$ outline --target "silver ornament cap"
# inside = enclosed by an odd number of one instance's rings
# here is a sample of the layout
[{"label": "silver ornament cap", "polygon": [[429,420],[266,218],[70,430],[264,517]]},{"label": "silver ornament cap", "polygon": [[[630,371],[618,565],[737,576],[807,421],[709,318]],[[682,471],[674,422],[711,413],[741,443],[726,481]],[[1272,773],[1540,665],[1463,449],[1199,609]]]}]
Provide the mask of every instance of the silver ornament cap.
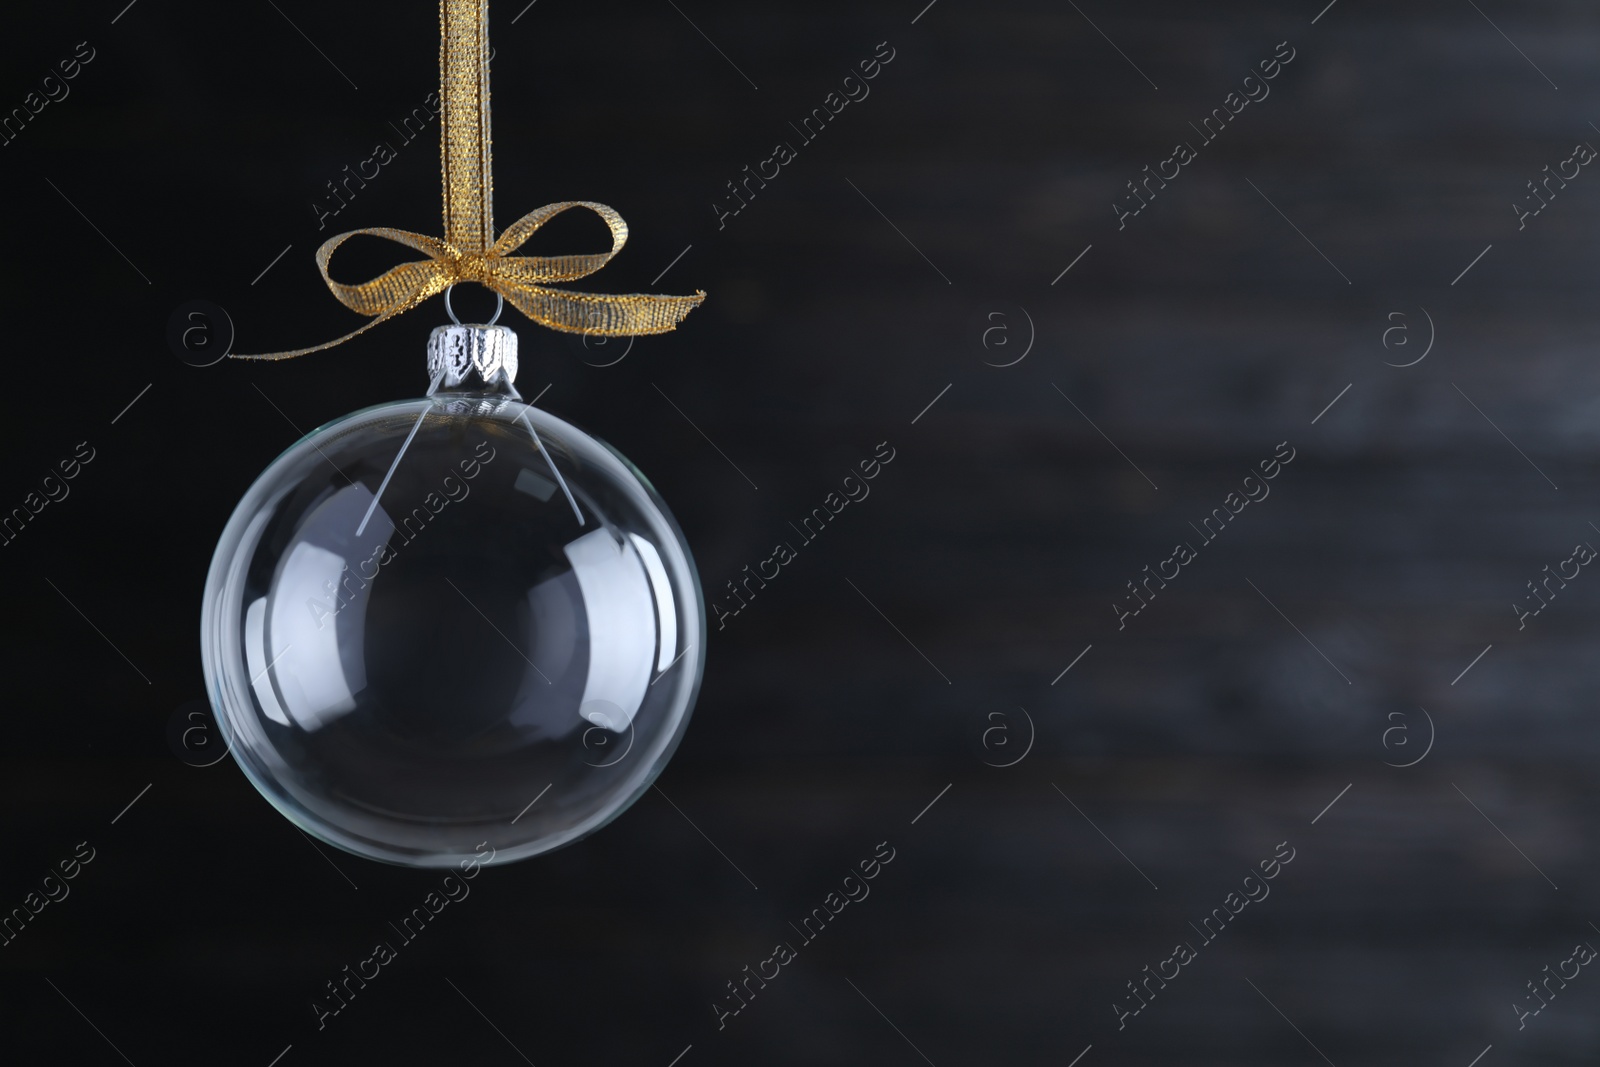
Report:
[{"label": "silver ornament cap", "polygon": [[515,332],[506,326],[458,323],[439,327],[433,330],[427,345],[428,370],[430,378],[441,377],[443,386],[452,387],[462,384],[474,370],[485,384],[513,384],[518,368],[518,338]]}]

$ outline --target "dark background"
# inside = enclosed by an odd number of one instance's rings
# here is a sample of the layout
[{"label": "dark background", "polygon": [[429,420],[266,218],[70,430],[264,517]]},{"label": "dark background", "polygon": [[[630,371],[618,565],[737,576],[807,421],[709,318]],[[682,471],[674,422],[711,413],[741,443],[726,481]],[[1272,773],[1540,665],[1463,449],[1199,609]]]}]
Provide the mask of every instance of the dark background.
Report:
[{"label": "dark background", "polygon": [[[494,85],[498,222],[562,198],[611,203],[634,227],[627,251],[581,289],[710,293],[677,333],[601,350],[521,322],[524,394],[614,443],[652,477],[686,531],[712,599],[886,440],[897,454],[872,487],[712,641],[696,719],[656,792],[587,842],[485,875],[320,1033],[309,1004],[440,880],[309,845],[226,761],[208,768],[172,739],[205,694],[197,643],[201,590],[215,540],[245,487],[300,432],[368,404],[420,394],[437,301],[337,350],[286,363],[185,366],[163,339],[176,307],[200,297],[227,309],[243,352],[309,345],[359,324],[322,288],[311,255],[335,228],[439,229],[437,137],[431,127],[319,234],[311,203],[438,85],[434,4],[109,1],[16,5],[7,12],[0,108],[12,109],[85,39],[97,56],[1,153],[8,376],[0,507],[14,508],[83,440],[97,457],[0,555],[6,598],[0,909],[11,910],[84,840],[96,858],[0,955],[0,1045],[8,1062],[300,1064],[1029,1064],[1380,1065],[1593,1064],[1600,1053],[1600,977],[1584,972],[1519,1030],[1527,985],[1600,936],[1595,707],[1600,581],[1585,571],[1520,631],[1513,606],[1600,524],[1600,327],[1593,310],[1600,179],[1586,171],[1520,231],[1513,203],[1595,131],[1600,8],[1575,0],[1178,2],[792,4],[496,2]],[[720,231],[711,203],[884,40],[896,57],[819,138]],[[1123,631],[1110,605],[1285,440],[1296,460]],[[885,840],[896,860],[724,1030],[710,1005]],[[1283,42],[1297,58],[1124,230],[1111,204]],[[1212,945],[1190,930],[1283,841],[1296,858]],[[1200,955],[1121,1031],[1114,1005],[1181,940]],[[561,220],[530,252],[603,248],[598,223]],[[353,245],[338,274],[353,280],[402,256]]]}]

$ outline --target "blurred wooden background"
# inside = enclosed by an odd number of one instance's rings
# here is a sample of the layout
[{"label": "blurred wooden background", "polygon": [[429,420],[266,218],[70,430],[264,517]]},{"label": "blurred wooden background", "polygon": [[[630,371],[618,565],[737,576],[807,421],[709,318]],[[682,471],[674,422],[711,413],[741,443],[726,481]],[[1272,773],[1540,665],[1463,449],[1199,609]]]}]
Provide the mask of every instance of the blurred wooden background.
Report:
[{"label": "blurred wooden background", "polygon": [[[1458,1064],[1591,1064],[1600,1052],[1600,979],[1582,973],[1520,1031],[1514,1005],[1600,923],[1593,709],[1600,579],[1584,571],[1520,631],[1513,604],[1582,540],[1600,544],[1596,274],[1600,179],[1586,170],[1521,230],[1512,204],[1595,130],[1600,10],[1574,0],[1287,3],[723,4],[495,4],[496,170],[500,222],[558,198],[610,202],[634,227],[629,247],[592,288],[711,293],[683,330],[613,354],[523,328],[525,392],[634,457],[675,508],[713,597],[886,440],[897,454],[872,487],[712,641],[694,728],[653,794],[591,841],[487,876],[321,1033],[308,1002],[434,885],[437,876],[318,855],[229,765],[190,768],[169,747],[172,716],[204,693],[196,639],[201,587],[216,536],[248,483],[301,429],[424,388],[422,341],[443,312],[424,308],[336,352],[278,365],[183,366],[162,340],[172,309],[197,297],[226,307],[248,352],[305,343],[351,328],[312,270],[318,196],[437,84],[433,5],[110,3],[33,8],[12,20],[0,103],[16,104],[83,39],[97,58],[0,153],[9,205],[4,278],[15,380],[0,489],[9,508],[83,439],[98,457],[0,558],[10,610],[0,906],[13,907],[81,840],[97,858],[0,956],[0,1043],[31,1063],[45,1050],[81,1062],[215,1063],[409,1063],[449,1056],[541,1064],[1046,1064],[1117,1065]],[[711,1005],[883,840],[897,859],[722,1031]],[[1297,457],[1124,631],[1110,606],[1286,440]],[[870,86],[720,231],[712,203],[885,40],[895,53]],[[1111,204],[1282,43],[1295,60],[1123,230]],[[436,155],[429,139],[406,148],[334,224],[438,229]],[[1210,946],[1190,930],[1283,841],[1296,858]],[[1182,940],[1200,955],[1122,1030],[1114,1006]],[[598,246],[600,234],[575,222],[530,251]]]}]

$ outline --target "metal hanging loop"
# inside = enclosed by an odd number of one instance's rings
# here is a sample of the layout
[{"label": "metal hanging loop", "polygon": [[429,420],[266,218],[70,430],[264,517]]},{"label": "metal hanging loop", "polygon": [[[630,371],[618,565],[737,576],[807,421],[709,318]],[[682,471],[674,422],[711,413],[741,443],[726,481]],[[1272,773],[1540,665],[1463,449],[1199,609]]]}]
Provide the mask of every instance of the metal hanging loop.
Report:
[{"label": "metal hanging loop", "polygon": [[[459,319],[453,309],[451,301],[451,293],[455,286],[454,282],[444,290],[444,301],[448,316],[453,324],[459,326],[464,325]],[[486,325],[491,326],[495,325],[503,312],[504,298],[502,294],[496,292],[497,303],[496,312]]]}]

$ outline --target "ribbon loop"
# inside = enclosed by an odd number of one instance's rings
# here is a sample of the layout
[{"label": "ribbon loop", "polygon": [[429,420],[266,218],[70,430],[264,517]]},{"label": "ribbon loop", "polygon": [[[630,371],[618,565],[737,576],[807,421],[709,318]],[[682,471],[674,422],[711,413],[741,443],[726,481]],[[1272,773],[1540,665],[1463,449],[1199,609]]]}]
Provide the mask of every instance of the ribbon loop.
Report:
[{"label": "ribbon loop", "polygon": [[[489,257],[496,260],[493,270],[496,275],[509,281],[533,284],[573,280],[592,274],[605,266],[625,245],[629,231],[626,223],[615,210],[604,204],[578,201],[549,204],[529,213],[505,230],[489,252]],[[548,257],[540,256],[513,257],[509,255],[523,245],[546,221],[576,206],[590,209],[606,223],[612,238],[612,247],[609,252]]]},{"label": "ribbon loop", "polygon": [[[442,264],[450,259],[450,249],[442,242],[426,236],[387,228],[367,228],[336,235],[321,246],[315,256],[319,270],[334,297],[353,311],[370,316],[382,315],[392,309],[394,314],[410,309],[444,288],[436,283]],[[351,285],[335,281],[328,272],[333,253],[347,241],[355,236],[373,236],[391,240],[427,254],[430,260],[400,264],[371,281]]]},{"label": "ribbon loop", "polygon": [[488,253],[493,256],[505,256],[519,248],[542,226],[557,215],[574,208],[585,208],[594,212],[606,223],[613,241],[610,253],[604,254],[607,261],[624,247],[629,234],[629,228],[618,212],[607,205],[589,201],[567,201],[549,204],[528,213],[504,230]]},{"label": "ribbon loop", "polygon": [[[344,337],[312,347],[262,355],[236,355],[232,358],[271,360],[289,358],[331,348],[411,309],[458,282],[472,281],[490,288],[536,323],[559,331],[600,336],[646,335],[668,332],[705,299],[703,290],[691,296],[580,293],[546,287],[546,283],[571,281],[600,271],[624,247],[630,230],[620,214],[607,205],[586,201],[565,201],[545,205],[523,216],[492,241],[487,25],[487,0],[441,0],[441,164],[446,212],[446,237],[442,239],[388,227],[364,228],[336,235],[323,243],[316,254],[318,269],[336,300],[372,320]],[[600,216],[609,229],[613,244],[608,252],[549,256],[511,256],[550,219],[573,208],[585,208]],[[387,239],[424,254],[427,259],[403,263],[364,283],[347,284],[334,281],[328,270],[333,255],[350,238],[364,235]]]}]

